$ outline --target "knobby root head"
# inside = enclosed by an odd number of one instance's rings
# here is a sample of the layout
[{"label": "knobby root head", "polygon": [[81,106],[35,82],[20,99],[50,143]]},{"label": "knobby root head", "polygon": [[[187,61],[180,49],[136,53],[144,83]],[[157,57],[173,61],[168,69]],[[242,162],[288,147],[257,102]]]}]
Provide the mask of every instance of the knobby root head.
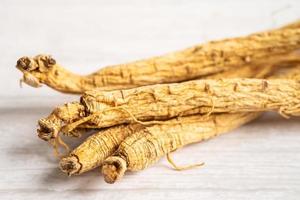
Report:
[{"label": "knobby root head", "polygon": [[124,174],[127,169],[127,165],[126,161],[122,158],[117,156],[111,156],[104,161],[101,171],[104,177],[105,182],[112,184],[116,181],[122,178]]},{"label": "knobby root head", "polygon": [[69,176],[79,173],[82,167],[82,165],[79,161],[78,157],[74,155],[71,154],[71,155],[61,159],[59,166],[62,172],[66,173]]},{"label": "knobby root head", "polygon": [[39,55],[32,58],[28,57],[23,57],[18,60],[16,66],[23,74],[23,79],[20,80],[20,83],[24,82],[29,85],[33,87],[40,87],[41,85],[42,74],[48,71],[49,71],[50,68],[56,64],[56,62],[51,56],[47,55]]}]

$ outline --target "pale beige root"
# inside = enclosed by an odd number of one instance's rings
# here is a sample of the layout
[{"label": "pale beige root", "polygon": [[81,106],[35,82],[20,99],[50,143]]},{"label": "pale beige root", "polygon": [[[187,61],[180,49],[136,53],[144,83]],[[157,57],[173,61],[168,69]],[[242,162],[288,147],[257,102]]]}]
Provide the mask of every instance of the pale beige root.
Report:
[{"label": "pale beige root", "polygon": [[[171,120],[166,124],[158,124],[150,126],[140,130],[129,136],[121,143],[118,149],[113,156],[108,157],[104,162],[101,169],[104,178],[107,183],[113,183],[122,178],[126,170],[137,171],[141,170],[153,164],[165,155],[185,145],[192,143],[199,142],[229,131],[246,123],[258,117],[261,113],[236,113],[232,114],[228,113],[218,114],[213,114],[204,119],[201,115],[183,117]],[[291,78],[300,79],[300,66],[295,68],[291,68],[273,76],[272,78]],[[181,123],[174,123],[173,125],[169,122],[177,120]],[[201,119],[198,122],[197,119]]]},{"label": "pale beige root", "polygon": [[[298,54],[291,54],[281,57],[275,59],[271,63],[267,63],[263,62],[266,66],[262,67],[262,63],[242,66],[237,70],[233,69],[223,72],[217,73],[219,74],[209,75],[204,77],[205,79],[210,78],[218,78],[223,77],[229,78],[246,77],[250,77],[263,78],[269,75],[277,69],[285,66],[286,65],[291,66],[300,63],[300,58]],[[59,130],[66,124],[79,118],[78,113],[80,111],[82,116],[85,114],[82,111],[82,105],[78,103],[71,103],[72,107],[68,104],[66,104],[57,108],[47,117],[39,120],[39,124],[40,128],[38,131],[40,137],[44,140],[49,140],[56,137]],[[96,126],[85,124],[83,128],[98,128]],[[66,135],[77,136],[77,133],[73,131],[70,133],[66,132]],[[67,114],[63,114],[64,111]]]},{"label": "pale beige root", "polygon": [[[66,104],[56,109],[46,118],[39,120],[39,127],[38,131],[39,135],[42,139],[50,142],[54,147],[56,155],[60,156],[58,149],[59,145],[62,145],[68,152],[68,148],[69,149],[57,135],[63,126],[69,123],[82,118],[86,113],[81,105],[76,105],[76,103],[72,103],[73,107]],[[299,63],[299,58],[298,54],[290,54],[281,58],[279,57],[273,60],[271,63],[265,64],[265,67],[261,67],[261,64],[254,65],[254,64],[241,67],[237,70],[232,69],[228,71],[219,73],[222,77],[226,77],[230,78],[235,77],[256,77],[261,78],[266,76],[273,72],[275,69],[283,67],[286,65],[291,66]],[[79,126],[81,127],[74,129],[71,131],[65,130],[65,135],[79,137],[82,131],[81,128],[98,128],[97,125],[84,124]],[[207,78],[211,77],[214,78],[218,78],[218,74],[204,77]],[[75,126],[74,122],[72,125]],[[80,116],[77,114],[80,113]]]},{"label": "pale beige root", "polygon": [[82,76],[71,73],[56,63],[54,59],[47,55],[39,55],[33,58],[27,57],[20,58],[17,63],[17,68],[23,72],[24,76],[23,81],[32,86],[35,87],[45,84],[54,89],[62,92],[71,93],[82,93],[85,91],[97,88],[107,91],[118,89],[124,89],[153,84],[179,82],[188,80],[197,79],[203,76],[216,73],[241,66],[252,62],[266,59],[284,54],[300,48],[300,24],[298,21],[293,24],[279,29],[258,33],[243,37],[214,41],[173,53],[167,54],[163,56],[151,58],[130,63],[106,67],[90,75]]},{"label": "pale beige root", "polygon": [[[117,151],[103,162],[101,170],[105,180],[108,183],[113,183],[122,178],[126,170],[135,171],[141,170],[155,163],[163,156],[185,145],[201,141],[229,131],[246,123],[258,117],[262,113],[256,112],[258,113],[235,113],[213,114],[209,116],[206,121],[201,115],[182,117],[173,120],[178,120],[180,123],[172,125],[171,120],[165,124],[158,124],[147,127],[143,130],[140,130],[129,136],[121,143]],[[300,76],[300,66],[285,71],[270,78],[291,78],[299,80]],[[192,118],[196,119],[202,117],[202,121],[193,120]],[[298,106],[300,103],[298,100]]]},{"label": "pale beige root", "polygon": [[100,165],[104,160],[106,158],[116,151],[116,150],[119,145],[127,136],[131,135],[134,131],[139,130],[142,126],[139,124],[131,124],[127,125],[121,125],[102,130],[86,139],[84,142],[75,149],[67,156],[61,159],[60,164],[60,168],[63,172],[68,174],[69,176],[73,175],[77,175],[90,170]]},{"label": "pale beige root", "polygon": [[[297,63],[299,63],[299,59],[298,55],[287,55],[283,58],[275,59],[273,63],[269,63],[263,68],[259,65],[255,66],[247,65],[242,67],[238,70],[231,70],[214,75],[210,75],[214,78],[219,75],[230,78],[233,77],[264,77],[268,75],[278,68],[285,64],[290,65]],[[60,112],[60,110],[66,110],[67,104],[58,109],[57,109],[47,118],[40,120],[40,127],[39,131],[41,136],[46,135],[41,139],[48,140],[44,138],[51,138],[50,142],[57,149],[58,144],[55,143],[55,141],[62,141],[57,139],[57,132],[69,121],[73,121],[78,118],[77,112],[78,112],[76,107],[72,109],[68,108],[68,115],[69,119],[65,119],[59,118],[60,114],[55,112]],[[70,175],[75,174],[79,174],[90,169],[98,165],[95,163],[99,163],[106,157],[103,155],[108,155],[109,149],[103,150],[101,154],[100,153],[98,157],[100,161],[94,160],[93,164],[89,163],[82,159],[79,159],[79,157],[89,157],[87,156],[79,156],[84,155],[86,151],[80,149],[85,149],[84,145],[82,145],[70,154],[72,155],[61,161],[61,170]],[[113,136],[117,128],[114,128],[114,132],[109,130],[104,132],[111,132],[112,137],[107,137],[106,134],[102,134],[103,140],[107,140],[107,138],[114,139],[117,141],[122,141],[116,139],[116,136]],[[72,130],[74,131],[64,133],[67,135],[76,137],[80,135],[77,129]],[[55,127],[53,133],[49,132],[50,127],[47,126],[53,122]],[[83,128],[97,128],[97,126],[91,126],[86,124]],[[94,154],[88,151],[89,156]],[[87,144],[91,143],[87,140],[88,141],[83,144]],[[58,150],[56,150],[56,154],[59,155]],[[131,126],[126,126],[127,127],[123,129],[127,129]],[[44,128],[46,131],[42,132]],[[59,128],[56,124],[60,125]],[[58,120],[61,123],[57,123]],[[117,144],[116,146],[113,148],[117,148]],[[211,76],[204,77],[208,78]],[[99,137],[98,140],[102,138]],[[48,123],[41,123],[46,122]]]},{"label": "pale beige root", "polygon": [[280,79],[268,80],[264,79],[222,79],[218,80],[200,80],[174,84],[155,85],[126,90],[119,90],[110,92],[90,91],[85,93],[81,99],[81,103],[85,106],[88,116],[63,127],[62,131],[66,133],[71,131],[82,124],[90,124],[99,127],[108,127],[124,123],[139,122],[141,123],[153,120],[163,120],[172,118],[178,116],[183,116],[193,114],[198,114],[228,112],[248,112],[271,111],[277,111],[283,114],[288,115],[299,116],[300,112],[300,83],[298,80]]},{"label": "pale beige root", "polygon": [[[116,126],[103,130],[102,130],[86,139],[85,142],[80,145],[67,156],[61,159],[60,164],[60,168],[62,171],[70,176],[73,175],[78,175],[84,172],[91,170],[96,167],[100,166],[104,159],[114,153],[118,147],[121,142],[140,127],[142,127],[142,125],[135,123],[136,124],[122,125]],[[221,73],[220,75],[225,74],[221,77],[226,77],[251,76],[263,77],[268,74],[268,73],[259,66],[256,67],[252,66],[245,66],[237,70],[232,70]],[[271,68],[275,68],[271,65],[265,68],[269,69],[269,73],[271,72]],[[51,116],[48,122],[55,117]],[[101,169],[105,171],[105,168]]]},{"label": "pale beige root", "polygon": [[170,120],[168,124],[160,125],[144,126],[144,128],[137,131],[122,141],[117,151],[111,156],[106,159],[103,163],[101,171],[104,176],[105,181],[109,183],[113,183],[124,175],[126,170],[135,171],[142,170],[157,162],[160,158],[173,151],[186,145],[209,139],[223,133],[227,132],[248,122],[256,118],[261,113],[239,113],[237,114],[214,114],[205,119],[200,115],[181,117]]},{"label": "pale beige root", "polygon": [[[112,154],[123,140],[132,134],[146,128],[143,125],[135,123],[136,124],[121,125],[109,128],[101,131],[94,135],[90,137],[82,144],[73,151],[70,155],[60,161],[60,168],[66,173],[70,175],[76,174],[80,174],[86,171],[88,171],[100,165],[106,157]],[[182,118],[179,118],[179,120],[169,120],[162,124],[149,125],[158,127],[166,125],[171,126],[173,124],[177,126]],[[282,72],[285,76],[290,75],[300,74],[300,66],[297,71],[295,67],[295,69],[290,69],[285,72]],[[199,122],[199,126],[206,124],[202,121],[210,120],[214,119],[211,117],[204,116],[197,118]],[[113,170],[118,172],[122,172],[124,168],[117,168],[114,166],[110,166],[107,168],[103,167],[103,170]],[[186,167],[179,167],[173,164],[173,167],[179,170],[190,168],[195,166],[193,165]],[[229,127],[233,123],[229,116],[227,123],[226,120],[222,121],[223,124],[228,124]],[[114,173],[110,173],[108,179],[111,180],[111,176],[115,178]],[[253,114],[249,114],[248,119],[252,118]],[[191,117],[190,123],[196,117]],[[185,122],[187,122],[189,118],[185,117]],[[200,166],[198,163],[196,166]],[[206,122],[209,123],[214,123],[212,122]],[[238,122],[233,122],[236,124]]]},{"label": "pale beige root", "polygon": [[[108,127],[115,124],[134,121],[138,122],[142,120],[167,119],[178,115],[198,113],[204,111],[208,112],[212,111],[212,108],[205,108],[190,110],[194,105],[191,106],[190,99],[186,100],[188,104],[180,108],[185,110],[179,110],[171,105],[168,107],[164,106],[169,103],[169,96],[176,100],[171,102],[172,104],[177,103],[185,104],[181,98],[188,98],[190,97],[180,92],[186,89],[178,86],[179,85],[191,84],[193,82],[186,82],[188,83],[175,84],[175,88],[181,88],[180,91],[174,89],[174,95],[169,94],[168,90],[163,92],[159,91],[153,94],[152,88],[161,88],[165,87],[171,89],[166,85],[158,85],[142,88],[111,92],[92,92],[93,96],[88,93],[82,97],[81,102],[75,105],[72,109],[68,108],[68,118],[61,119],[59,114],[56,113],[57,109],[52,112],[49,116],[40,120],[39,123],[40,127],[38,131],[40,136],[41,134],[44,140],[57,137],[57,132],[61,131],[66,135],[70,135],[77,136],[77,128],[95,128]],[[241,73],[223,74],[227,77],[234,77],[234,75],[243,76],[249,75],[251,76],[262,77],[267,74],[263,68],[251,68],[255,73],[250,70],[240,70]],[[218,105],[214,100],[216,96],[209,97],[210,93],[208,90],[210,86],[204,83],[204,93],[203,88],[195,94],[200,94],[204,95],[210,106],[215,105],[214,111],[217,111]],[[223,96],[231,93],[238,94],[239,85],[234,83],[234,87],[227,86],[223,85],[229,93],[223,92]],[[261,82],[257,90],[261,92],[260,94],[264,93],[263,89],[265,82],[256,80],[256,82]],[[78,118],[77,110],[85,110],[81,112],[86,116]],[[189,95],[194,97],[194,91],[191,88],[185,91],[190,91]],[[127,102],[126,107],[120,106],[120,102],[126,100]],[[154,99],[155,95],[159,93],[159,101]],[[116,97],[116,93],[121,96],[121,101]],[[66,109],[66,104],[59,109],[63,110]],[[273,69],[272,67],[267,67],[271,73]],[[140,118],[146,115],[148,115],[148,119]],[[300,68],[296,67],[294,68],[298,70]],[[216,82],[223,83],[220,80]],[[122,95],[124,95],[124,100],[122,99]],[[249,94],[256,94],[255,92]],[[203,103],[204,102],[197,102],[203,104]],[[165,112],[171,112],[169,114]],[[53,130],[52,132],[48,130]]]},{"label": "pale beige root", "polygon": [[[85,109],[83,105],[77,102],[77,103],[66,104],[55,109],[48,117],[38,120],[39,128],[37,131],[40,138],[51,143],[51,144],[55,144],[58,134],[64,126],[74,121],[82,119],[86,114],[87,116]],[[241,71],[240,75],[245,75],[249,74],[254,75],[261,75],[260,70],[262,68],[256,68],[248,66],[239,69],[240,73]],[[72,123],[72,130],[62,130],[64,135],[77,137],[81,135],[80,134],[77,128],[76,123]],[[87,124],[81,124],[79,128],[99,128],[97,125]],[[234,77],[239,74],[239,73],[235,72],[229,73],[226,72],[225,76],[230,77]],[[266,68],[271,69],[270,66]],[[70,105],[74,105],[71,108]],[[89,117],[85,117],[86,120]],[[77,114],[80,113],[80,116]]]},{"label": "pale beige root", "polygon": [[[208,119],[201,116],[190,116],[192,117],[187,117],[170,120],[168,121],[168,125],[153,125],[148,127],[138,124],[121,125],[109,128],[101,131],[91,136],[83,143],[74,150],[67,156],[61,159],[60,164],[60,168],[63,172],[68,174],[69,176],[73,175],[77,175],[90,170],[98,166],[100,166],[105,159],[106,158],[115,152],[123,140],[129,136],[138,132],[150,129],[153,130],[165,130],[164,127],[172,127],[173,125],[177,127],[181,125],[188,126],[188,124],[196,124],[196,122],[199,126],[205,126],[203,125],[214,123],[212,117],[207,120],[210,122],[203,122]],[[210,130],[210,128],[202,128],[201,130]],[[229,117],[228,125],[231,126],[231,122]],[[199,128],[196,130],[200,130],[200,127]]]}]

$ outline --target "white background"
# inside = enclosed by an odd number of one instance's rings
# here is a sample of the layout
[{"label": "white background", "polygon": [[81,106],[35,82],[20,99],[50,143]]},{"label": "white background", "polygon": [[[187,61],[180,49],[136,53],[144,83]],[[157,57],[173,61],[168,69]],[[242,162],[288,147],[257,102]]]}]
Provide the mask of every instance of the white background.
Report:
[{"label": "white background", "polygon": [[155,198],[176,199],[300,199],[300,193],[300,131],[299,119],[286,120],[276,115],[268,115],[231,133],[200,144],[192,145],[174,153],[173,157],[178,164],[189,164],[201,161],[207,162],[203,168],[180,172],[171,170],[164,158],[154,166],[141,172],[127,174],[123,180],[113,185],[105,184],[98,170],[76,177],[68,178],[57,169],[57,160],[53,157],[51,149],[46,143],[38,139],[35,132],[37,120],[49,114],[53,107],[70,100],[77,100],[78,96],[69,96],[63,95],[46,87],[35,89],[25,86],[21,89],[18,84],[21,74],[14,67],[17,59],[25,55],[32,56],[42,53],[51,54],[60,63],[74,72],[86,74],[109,64],[116,64],[157,55],[191,46],[209,40],[242,35],[279,26],[300,18],[300,1],[294,0],[261,0],[245,1],[233,0],[223,1],[219,0],[189,1],[172,0],[162,1],[131,1],[113,0],[109,1],[49,0],[0,0],[0,113],[0,199],[85,199],[91,198],[104,199],[151,199]]}]

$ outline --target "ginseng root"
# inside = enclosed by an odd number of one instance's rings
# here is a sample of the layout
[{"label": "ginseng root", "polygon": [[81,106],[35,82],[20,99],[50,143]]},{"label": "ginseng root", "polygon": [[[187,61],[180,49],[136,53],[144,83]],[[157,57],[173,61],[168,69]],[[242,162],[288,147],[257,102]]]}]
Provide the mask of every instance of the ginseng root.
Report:
[{"label": "ginseng root", "polygon": [[75,149],[67,156],[61,159],[60,164],[60,169],[64,172],[68,174],[69,176],[74,175],[78,175],[99,166],[106,158],[114,153],[117,149],[119,145],[125,138],[134,133],[134,131],[141,129],[143,126],[139,124],[131,124],[127,125],[121,125],[102,130],[86,139],[80,146]]},{"label": "ginseng root", "polygon": [[[128,170],[135,171],[141,170],[157,162],[161,157],[186,145],[208,139],[220,134],[227,132],[252,120],[258,117],[262,113],[236,113],[232,114],[228,113],[222,114],[213,114],[205,121],[198,120],[202,116],[190,116],[179,118],[180,119],[169,120],[169,124],[159,125],[153,125],[140,130],[135,131],[135,133],[127,137],[120,145],[117,151],[103,162],[101,170],[105,180],[108,183],[113,183],[123,177],[124,173]],[[273,78],[281,77],[282,78],[294,78],[299,79],[300,75],[300,65],[298,68],[290,69],[279,75],[273,76]],[[181,123],[171,125],[173,120],[177,120]],[[170,161],[168,156],[168,160],[173,165],[174,165],[172,161]]]},{"label": "ginseng root", "polygon": [[[45,140],[57,137],[57,132],[60,131],[67,135],[71,135],[78,128],[103,128],[125,123],[137,122],[143,124],[155,123],[146,121],[169,119],[178,116],[184,116],[194,114],[198,114],[225,112],[248,112],[271,111],[277,111],[284,116],[291,115],[298,116],[300,112],[299,108],[300,92],[300,82],[296,80],[280,79],[276,80],[254,79],[222,79],[220,80],[201,80],[186,82],[178,84],[169,84],[148,86],[132,89],[108,92],[94,91],[86,92],[82,97],[80,103],[74,103],[72,109],[68,109],[68,115],[69,119],[64,123],[60,123],[60,128],[56,123],[58,115],[54,112],[46,118],[40,120],[38,132]],[[82,111],[84,117],[78,117],[78,109]]]},{"label": "ginseng root", "polygon": [[299,116],[300,112],[300,83],[298,80],[280,79],[273,80],[259,79],[237,79],[203,80],[199,80],[176,84],[155,85],[126,90],[121,90],[110,92],[89,91],[84,94],[81,99],[81,105],[85,107],[85,112],[88,116],[64,126],[62,131],[66,133],[71,131],[83,124],[91,125],[100,128],[113,126],[118,124],[136,122],[147,125],[147,121],[154,120],[164,120],[179,116],[184,116],[192,114],[198,114],[228,112],[248,112],[271,111],[277,111],[284,115],[290,115]]},{"label": "ginseng root", "polygon": [[108,183],[113,183],[124,175],[126,170],[135,171],[142,170],[158,161],[162,157],[171,152],[188,144],[194,143],[209,139],[218,135],[229,131],[246,123],[259,116],[259,113],[239,113],[237,114],[216,114],[209,116],[209,118],[205,120],[203,116],[199,115],[177,118],[170,120],[168,124],[160,125],[144,126],[144,129],[137,130],[123,141],[121,143],[118,149],[113,156],[108,157],[103,163],[101,170],[105,180]]},{"label": "ginseng root", "polygon": [[[146,126],[136,123],[125,125],[120,125],[103,130],[91,136],[83,143],[74,150],[67,156],[61,159],[60,164],[60,169],[69,175],[78,175],[101,165],[106,158],[114,153],[118,149],[124,149],[123,145],[127,148],[139,148],[135,145],[146,142],[144,145],[150,145],[146,143],[149,138],[153,137],[153,141],[151,140],[147,142],[155,146],[159,147],[162,143],[165,145],[160,148],[161,152],[157,152],[155,161],[149,157],[145,157],[143,161],[152,160],[148,163],[142,162],[142,160],[135,160],[138,162],[145,164],[145,166],[140,163],[139,170],[140,170],[153,163],[167,152],[172,151],[185,144],[189,138],[189,143],[211,138],[216,135],[232,129],[245,123],[258,116],[258,112],[253,114],[238,114],[216,115],[212,115],[208,118],[200,115],[181,117],[166,121],[169,123]],[[143,158],[147,152],[145,152],[137,158]],[[151,150],[151,148],[145,147],[145,149]],[[138,155],[141,150],[137,150]],[[154,156],[153,151],[151,156]],[[157,143],[153,142],[155,139]],[[134,144],[136,140],[138,143]],[[129,169],[133,169],[130,166]],[[131,162],[133,165],[134,161]]]},{"label": "ginseng root", "polygon": [[294,24],[283,27],[284,28],[254,34],[244,37],[228,39],[219,41],[214,41],[173,53],[167,54],[163,56],[137,61],[130,63],[106,67],[96,72],[89,75],[83,76],[71,73],[56,63],[54,59],[47,55],[39,55],[33,58],[27,57],[23,57],[19,59],[16,66],[24,75],[22,81],[34,87],[38,87],[45,84],[56,90],[67,93],[82,93],[85,91],[97,88],[106,91],[118,89],[126,89],[141,86],[162,83],[170,83],[202,78],[204,76],[224,71],[257,61],[275,57],[292,51],[300,48],[300,22],[295,22]]},{"label": "ginseng root", "polygon": [[[38,134],[41,139],[48,141],[54,146],[57,147],[61,140],[57,138],[57,135],[65,125],[81,119],[84,116],[88,116],[88,112],[85,112],[85,108],[80,103],[72,102],[74,103],[64,105],[55,109],[48,117],[43,119],[39,120],[39,125]],[[225,77],[229,78],[244,77],[249,77],[264,78],[275,70],[282,67],[298,65],[299,61],[299,56],[297,53],[283,56],[273,60],[273,61],[268,63],[264,62],[255,64],[247,65],[240,67],[239,70],[231,69],[229,71],[221,72],[220,73],[204,77],[205,78],[214,78]],[[97,125],[92,125],[85,123],[87,124],[81,124],[80,128],[76,128],[71,131],[65,131],[64,135],[73,136],[77,137],[81,135],[81,128],[98,128]],[[266,66],[262,67],[263,63]],[[73,124],[74,128],[76,126]]]},{"label": "ginseng root", "polygon": [[[141,128],[143,125],[136,123],[135,124],[123,125],[115,126],[101,131],[88,138],[84,143],[79,146],[74,150],[67,156],[61,159],[60,164],[61,170],[69,175],[78,175],[82,173],[90,170],[98,166],[103,162],[105,158],[109,156],[115,152],[121,142],[127,137],[132,134],[137,130]],[[275,67],[271,65],[265,69],[260,66],[255,67],[253,66],[246,66],[242,67],[238,70],[232,70],[219,74],[223,77],[229,77],[227,78],[243,76],[258,77],[263,77],[272,72],[271,68]],[[57,117],[57,115],[54,116]]]},{"label": "ginseng root", "polygon": [[[85,142],[72,151],[70,155],[62,159],[60,163],[61,170],[69,175],[77,174],[77,175],[101,165],[104,159],[115,151],[124,139],[137,132],[144,132],[150,128],[153,130],[160,130],[162,126],[166,129],[174,124],[177,128],[179,124],[183,124],[185,126],[190,123],[199,128],[196,130],[201,130],[205,132],[209,130],[213,127],[213,130],[218,131],[226,131],[224,128],[226,124],[229,131],[237,126],[247,122],[255,118],[255,116],[259,116],[259,114],[248,113],[248,115],[240,114],[228,114],[228,119],[224,113],[223,115],[221,124],[215,121],[214,114],[207,118],[204,116],[192,116],[165,121],[168,123],[151,125],[147,127],[138,123],[126,125],[120,125],[103,130],[94,135],[89,137]],[[298,78],[295,76],[300,74],[300,66],[297,68],[291,68],[282,72],[279,76],[282,78],[290,77],[291,78]],[[214,132],[210,132],[211,136],[214,135]],[[161,131],[159,132],[163,134],[165,132]],[[218,125],[222,125],[220,129]],[[216,118],[220,120],[220,117]]]}]

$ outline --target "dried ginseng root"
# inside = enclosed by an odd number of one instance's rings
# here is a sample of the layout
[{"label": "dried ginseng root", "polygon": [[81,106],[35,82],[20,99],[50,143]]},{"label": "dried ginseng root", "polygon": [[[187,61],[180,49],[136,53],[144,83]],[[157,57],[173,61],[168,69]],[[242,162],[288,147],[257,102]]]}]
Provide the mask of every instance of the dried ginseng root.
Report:
[{"label": "dried ginseng root", "polygon": [[[133,134],[126,138],[120,145],[118,149],[113,156],[108,157],[103,163],[101,170],[105,180],[108,183],[113,183],[122,177],[127,170],[134,171],[142,170],[158,161],[162,157],[169,153],[189,144],[198,142],[209,139],[218,135],[229,131],[246,123],[259,116],[259,113],[239,113],[235,114],[215,114],[210,116],[206,120],[200,115],[176,118],[171,120],[170,119],[168,124],[160,125],[145,126],[141,129],[135,130]],[[179,168],[180,171],[183,168]],[[176,165],[173,167],[177,168]]]},{"label": "dried ginseng root", "polygon": [[[77,175],[90,170],[101,165],[106,158],[114,153],[119,147],[119,151],[127,151],[132,145],[132,149],[139,149],[135,152],[140,155],[136,159],[144,158],[143,159],[129,162],[135,165],[138,161],[139,165],[138,168],[130,166],[127,168],[130,170],[140,170],[155,162],[162,156],[169,152],[174,150],[186,144],[208,139],[219,134],[233,129],[253,119],[259,115],[258,113],[247,114],[210,115],[209,118],[199,115],[184,117],[179,117],[168,121],[168,124],[160,124],[145,126],[137,123],[126,125],[120,125],[103,130],[91,136],[83,143],[60,161],[60,169],[69,175]],[[157,148],[157,152],[150,152],[151,157],[146,157],[147,152],[140,153],[140,151],[154,150],[155,145]],[[151,159],[154,155],[158,156],[154,160]],[[129,159],[132,159],[132,156],[136,156],[131,154]],[[128,166],[126,164],[124,168],[122,165],[122,169],[124,169]],[[150,143],[154,146],[147,147]],[[141,145],[142,142],[144,146],[134,146],[137,145]]]},{"label": "dried ginseng root", "polygon": [[64,172],[68,174],[69,176],[74,175],[78,175],[84,172],[88,171],[97,167],[109,156],[113,154],[117,149],[120,143],[127,137],[132,134],[136,131],[143,128],[143,125],[135,123],[136,124],[122,125],[112,127],[102,130],[86,139],[84,142],[75,149],[67,156],[61,159],[60,164],[60,169]]},{"label": "dried ginseng root", "polygon": [[[288,115],[299,116],[300,112],[300,83],[298,80],[280,79],[268,80],[264,79],[237,79],[203,80],[193,81],[176,84],[170,84],[147,86],[133,89],[108,92],[90,91],[85,93],[81,98],[81,103],[75,103],[74,107],[77,114],[76,105],[80,105],[80,109],[84,108],[84,117],[72,123],[64,125],[62,132],[68,133],[79,127],[89,126],[100,128],[108,127],[120,124],[127,123],[138,122],[142,124],[147,124],[147,121],[156,120],[164,120],[179,116],[183,116],[193,114],[198,114],[228,112],[248,112],[271,111],[277,111],[283,115]],[[49,134],[49,129],[53,129],[48,121],[49,117],[39,121],[40,128],[39,133],[43,135]]]},{"label": "dried ginseng root", "polygon": [[[173,167],[178,170],[186,169],[197,166],[195,165],[181,168],[175,165],[169,156],[169,153],[189,144],[209,139],[220,134],[225,133],[250,121],[258,117],[261,113],[232,113],[214,114],[210,115],[208,119],[203,121],[203,115],[201,120],[201,116],[190,116],[169,120],[169,124],[158,124],[146,127],[145,125],[143,129],[137,130],[123,141],[114,155],[109,157],[103,162],[101,170],[105,180],[108,183],[113,183],[123,177],[124,173],[128,170],[133,171],[137,171],[142,170],[158,161],[163,156],[167,155],[168,160]],[[289,69],[274,77],[300,79],[300,67]],[[172,127],[170,122],[176,120],[180,123],[174,123]]]},{"label": "dried ginseng root", "polygon": [[[137,130],[141,128],[143,125],[136,123],[132,124],[115,126],[108,129],[103,130],[94,135],[89,137],[86,141],[74,150],[67,156],[63,158],[60,162],[60,166],[61,170],[69,175],[77,175],[90,170],[98,166],[103,162],[105,158],[109,156],[115,152],[121,142],[127,137],[132,134]],[[228,77],[226,78],[237,77],[264,77],[270,74],[273,70],[279,67],[272,65],[263,68],[260,66],[251,66],[247,65],[247,66],[242,67],[238,70],[232,70],[221,73],[214,76]],[[52,118],[57,122],[63,122],[57,119],[62,119],[60,112],[64,110],[67,114],[72,104],[67,105],[56,109]],[[291,65],[294,60],[290,59],[291,60],[286,60],[286,64]],[[56,128],[56,133],[58,132],[58,128]],[[73,136],[77,136],[78,134],[73,134]],[[296,62],[299,63],[299,60]]]},{"label": "dried ginseng root", "polygon": [[[57,137],[57,136],[61,129],[65,124],[68,124],[80,119],[85,115],[84,108],[81,104],[77,102],[69,103],[62,106],[58,107],[46,118],[39,120],[39,125],[44,128],[38,130],[39,136],[42,140],[49,141],[57,150],[57,145],[61,144],[66,147],[60,138]],[[295,65],[299,63],[299,54],[288,54],[282,58],[274,59],[274,61],[270,63],[264,63],[265,67],[262,67],[262,64],[253,65],[246,65],[239,68],[239,70],[232,69],[228,71],[222,72],[217,74],[204,77],[205,78],[214,78],[225,77],[229,78],[244,77],[250,77],[263,78],[270,74],[276,69],[281,68],[286,66],[291,66]],[[79,130],[77,128],[64,134],[77,137],[81,135]],[[81,127],[88,128],[96,128],[98,127],[86,125],[81,125]],[[58,152],[56,149],[56,155]]]},{"label": "dried ginseng root", "polygon": [[[299,115],[299,82],[295,80],[236,79],[225,79],[221,80],[204,80],[194,81],[177,84],[171,84],[147,86],[134,89],[124,90],[109,92],[94,91],[88,92],[82,96],[80,103],[76,102],[70,103],[56,109],[46,118],[39,120],[39,127],[38,132],[40,138],[55,144],[60,141],[57,136],[60,131],[67,135],[79,135],[78,128],[102,128],[124,123],[138,122],[142,124],[163,123],[158,121],[154,122],[150,120],[166,120],[174,117],[200,113],[225,112],[254,112],[272,110],[278,111],[283,115]],[[63,112],[59,113],[58,110],[66,110]]]},{"label": "dried ginseng root", "polygon": [[38,87],[45,84],[56,90],[67,93],[82,93],[85,91],[97,88],[107,91],[118,89],[125,89],[154,84],[178,82],[195,79],[205,76],[241,66],[253,62],[266,59],[266,58],[279,56],[300,48],[300,22],[295,22],[294,24],[273,30],[254,34],[244,37],[235,38],[218,41],[213,41],[208,43],[158,57],[151,58],[130,63],[106,67],[96,72],[89,75],[83,76],[72,73],[60,66],[54,59],[47,55],[39,55],[33,58],[27,57],[23,57],[18,60],[16,67],[23,72],[23,77],[22,81],[34,87]]},{"label": "dried ginseng root", "polygon": [[[222,114],[222,123],[216,123],[215,118],[213,113],[208,119],[206,116],[193,116],[181,118],[177,118],[177,121],[173,119],[164,124],[155,124],[147,127],[137,123],[133,124],[116,126],[103,130],[91,136],[82,144],[72,151],[70,155],[67,156],[60,161],[60,166],[61,170],[69,175],[77,175],[90,170],[101,165],[104,159],[114,153],[122,141],[129,136],[137,132],[148,130],[149,127],[157,127],[150,130],[160,130],[160,127],[172,127],[172,124],[178,126],[178,122],[183,123],[191,123],[199,128],[196,130],[204,130],[204,132],[212,127],[216,131],[221,130],[225,132],[224,125],[227,125],[228,131],[259,116],[259,114],[248,113],[247,115],[243,114],[228,114],[228,119]],[[281,74],[275,76],[283,78],[298,78],[300,74],[300,67],[292,68],[280,72]],[[210,136],[213,136],[215,132],[210,132]],[[213,126],[206,127],[207,123],[208,124]],[[222,125],[220,130],[219,126]],[[216,118],[220,120],[220,117]]]}]

